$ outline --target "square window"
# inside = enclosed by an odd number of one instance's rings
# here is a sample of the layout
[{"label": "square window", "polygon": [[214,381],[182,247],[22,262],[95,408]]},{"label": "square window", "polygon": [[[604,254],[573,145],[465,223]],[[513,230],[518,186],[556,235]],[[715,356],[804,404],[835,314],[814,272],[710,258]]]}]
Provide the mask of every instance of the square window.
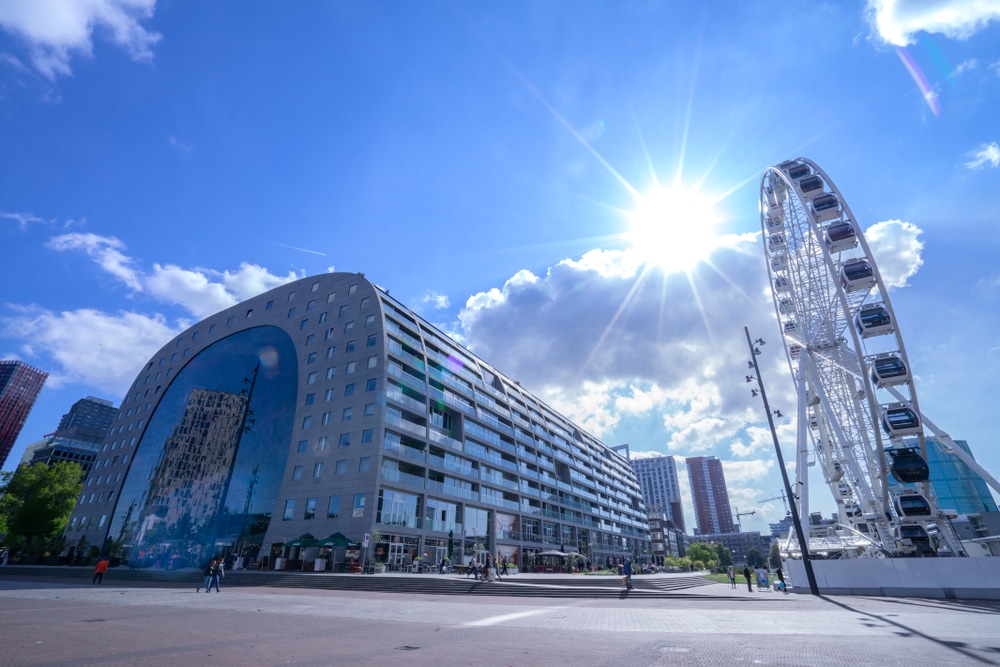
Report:
[{"label": "square window", "polygon": [[302,466],[300,465],[293,468],[293,472],[292,479],[294,480],[298,480],[302,478]]},{"label": "square window", "polygon": [[327,518],[339,518],[340,496],[338,495],[336,496],[331,496],[329,502],[328,507]]},{"label": "square window", "polygon": [[335,475],[341,475],[345,474],[346,470],[346,460],[337,460],[335,468]]},{"label": "square window", "polygon": [[345,350],[346,352],[350,352],[354,351],[356,341],[349,341],[346,345]]},{"label": "square window", "polygon": [[312,421],[312,416],[307,416],[303,417],[302,425],[302,429],[307,429],[311,427]]},{"label": "square window", "polygon": [[368,369],[372,369],[376,367],[377,365],[378,357],[373,355],[368,358],[367,367]]},{"label": "square window", "polygon": [[366,493],[359,493],[354,495],[354,502],[352,516],[355,517],[359,517],[363,516],[366,502]]},{"label": "square window", "polygon": [[333,302],[335,300],[336,294],[335,292],[332,292],[328,294],[327,301],[328,304]]},{"label": "square window", "polygon": [[319,324],[320,323],[324,323],[327,321],[328,313],[324,312],[325,313],[321,313],[318,319]]},{"label": "square window", "polygon": [[297,453],[306,453],[308,446],[308,440],[300,440],[298,444]]},{"label": "square window", "polygon": [[287,301],[292,301],[295,297],[295,291],[291,291],[288,295]]},{"label": "square window", "polygon": [[300,322],[299,329],[302,330],[307,329],[309,320],[308,319],[304,319]]},{"label": "square window", "polygon": [[376,345],[377,343],[377,335],[372,334],[374,335],[370,335],[367,339],[366,346],[368,347],[372,347]]},{"label": "square window", "polygon": [[312,372],[308,374],[307,379],[307,384],[312,384],[316,382],[316,372]]},{"label": "square window", "polygon": [[311,292],[317,292],[319,288],[319,282],[317,281],[311,285]]},{"label": "square window", "polygon": [[295,499],[287,499],[285,505],[283,515],[283,520],[292,520],[294,515],[295,503]]},{"label": "square window", "polygon": [[355,386],[353,383],[345,385],[345,389],[344,396],[347,397],[352,396],[354,392]]},{"label": "square window", "polygon": [[342,421],[350,421],[352,417],[352,408],[348,407],[343,409],[342,417]]},{"label": "square window", "polygon": [[364,416],[367,417],[374,416],[375,412],[375,403],[369,403],[364,406]]},{"label": "square window", "polygon": [[354,284],[349,287],[348,295],[351,296],[355,294],[357,290],[358,284]]},{"label": "square window", "polygon": [[362,444],[367,444],[373,442],[373,429],[366,429],[362,431],[362,441],[361,439]]},{"label": "square window", "polygon": [[375,316],[371,314],[370,314],[366,316],[365,323],[366,326],[371,326],[375,321]]},{"label": "square window", "polygon": [[344,447],[349,446],[350,442],[350,435],[351,434],[347,433],[340,434],[339,445],[340,447]]},{"label": "square window", "polygon": [[344,332],[345,334],[352,330],[354,326],[354,322],[352,321],[347,323],[346,323],[344,327]]},{"label": "square window", "polygon": [[307,360],[307,364],[311,364],[315,362],[317,358],[317,353],[313,352],[308,355]]},{"label": "square window", "polygon": [[368,392],[375,391],[377,384],[376,378],[372,378],[367,381],[366,386],[366,391]]},{"label": "square window", "polygon": [[314,464],[313,471],[313,477],[318,478],[322,476],[322,472],[323,462],[318,462]]},{"label": "square window", "polygon": [[320,451],[324,451],[327,446],[327,440],[328,442],[327,436],[323,436],[318,439],[318,445],[317,449]]},{"label": "square window", "polygon": [[304,515],[304,520],[310,520],[315,518],[317,498],[308,498],[306,504]]},{"label": "square window", "polygon": [[367,472],[370,468],[370,457],[361,457],[359,463],[359,472]]},{"label": "square window", "polygon": [[351,374],[355,372],[356,368],[356,362],[352,361],[347,364],[346,368],[346,372],[347,374]]}]

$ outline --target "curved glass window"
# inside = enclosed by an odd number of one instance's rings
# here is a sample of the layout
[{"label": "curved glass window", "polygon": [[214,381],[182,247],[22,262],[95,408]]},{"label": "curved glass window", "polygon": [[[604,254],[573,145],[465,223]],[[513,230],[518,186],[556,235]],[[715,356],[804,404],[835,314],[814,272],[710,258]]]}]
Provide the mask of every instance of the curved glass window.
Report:
[{"label": "curved glass window", "polygon": [[285,468],[293,426],[298,368],[295,349],[290,337],[278,327],[256,327],[225,338],[205,349],[184,366],[162,395],[137,446],[119,498],[108,537],[121,543],[125,556],[139,561],[179,567],[197,565],[209,556],[236,553],[253,558],[268,527]]}]

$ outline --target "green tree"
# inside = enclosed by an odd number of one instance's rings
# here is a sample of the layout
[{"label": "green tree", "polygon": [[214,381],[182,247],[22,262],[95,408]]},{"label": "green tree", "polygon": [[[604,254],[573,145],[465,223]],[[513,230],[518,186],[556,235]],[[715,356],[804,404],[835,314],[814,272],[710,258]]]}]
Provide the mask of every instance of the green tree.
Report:
[{"label": "green tree", "polygon": [[775,569],[781,565],[780,551],[777,540],[775,538],[771,543],[768,557],[771,569]]},{"label": "green tree", "polygon": [[766,560],[763,553],[757,547],[752,547],[747,551],[746,560],[751,568],[758,568],[765,567],[766,563]]},{"label": "green tree", "polygon": [[39,464],[18,467],[15,471],[0,474],[0,521],[6,524],[5,544],[32,553],[40,546],[55,537],[65,526],[74,507],[76,498],[83,488],[81,466],[72,462],[61,462],[51,465]]},{"label": "green tree", "polygon": [[705,565],[711,566],[711,563],[716,560],[716,553],[713,546],[705,543],[697,542],[686,548],[686,556],[695,562],[700,561]]},{"label": "green tree", "polygon": [[733,564],[732,552],[723,543],[716,543],[715,546],[716,558],[721,569],[725,569],[729,566]]}]

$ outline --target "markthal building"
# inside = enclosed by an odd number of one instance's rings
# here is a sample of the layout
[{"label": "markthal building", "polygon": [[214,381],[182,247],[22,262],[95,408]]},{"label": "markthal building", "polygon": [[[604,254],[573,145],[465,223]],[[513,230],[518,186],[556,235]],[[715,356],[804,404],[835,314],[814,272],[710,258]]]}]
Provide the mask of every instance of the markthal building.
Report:
[{"label": "markthal building", "polygon": [[[649,531],[640,488],[628,462],[358,274],[333,273],[289,283],[207,318],[172,339],[142,367],[120,407],[67,526],[66,541],[79,555],[94,548],[146,564],[193,566],[213,555],[240,556],[251,567],[273,568],[310,559],[318,569],[338,570],[355,549],[389,565],[450,562],[460,565],[490,553],[531,569],[545,552],[574,553],[601,566],[611,558],[649,554]],[[345,546],[336,556],[328,547]]]}]

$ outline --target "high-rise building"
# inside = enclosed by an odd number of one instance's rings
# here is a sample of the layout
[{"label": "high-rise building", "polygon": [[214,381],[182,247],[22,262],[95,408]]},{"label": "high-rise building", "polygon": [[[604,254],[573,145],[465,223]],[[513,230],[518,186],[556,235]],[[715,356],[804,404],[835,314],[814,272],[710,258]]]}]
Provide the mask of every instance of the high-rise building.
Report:
[{"label": "high-rise building", "polygon": [[[929,470],[929,480],[936,496],[939,507],[946,510],[953,510],[960,515],[965,515],[999,511],[986,482],[974,471],[958,457],[944,453],[932,437],[927,437],[927,462]],[[966,440],[954,440],[955,444],[970,456],[974,457]],[[905,446],[917,446],[916,438],[904,441]]]},{"label": "high-rise building", "polygon": [[637,476],[643,495],[647,511],[650,517],[664,517],[683,533],[685,529],[682,503],[678,483],[675,462],[673,456],[652,456],[654,457],[630,458],[630,463]]},{"label": "high-rise building", "polygon": [[0,361],[0,467],[3,466],[48,376],[45,372],[19,361]]},{"label": "high-rise building", "polygon": [[55,435],[74,440],[99,443],[105,438],[115,415],[115,409],[111,401],[89,396],[75,402],[68,413],[62,416]]},{"label": "high-rise building", "polygon": [[546,564],[542,551],[577,552],[601,564],[614,557],[649,553],[649,531],[640,486],[628,461],[358,274],[333,273],[292,282],[209,317],[173,338],[141,368],[106,433],[65,534],[68,544],[121,542],[126,558],[139,554],[185,566],[217,553],[236,553],[263,567],[292,565],[330,568],[352,557],[329,546],[370,539],[367,556],[393,567],[447,558],[457,565],[490,554],[504,556],[523,567]]},{"label": "high-rise building", "polygon": [[736,533],[736,527],[734,523],[725,479],[721,462],[715,456],[685,458],[698,530],[700,534]]}]

